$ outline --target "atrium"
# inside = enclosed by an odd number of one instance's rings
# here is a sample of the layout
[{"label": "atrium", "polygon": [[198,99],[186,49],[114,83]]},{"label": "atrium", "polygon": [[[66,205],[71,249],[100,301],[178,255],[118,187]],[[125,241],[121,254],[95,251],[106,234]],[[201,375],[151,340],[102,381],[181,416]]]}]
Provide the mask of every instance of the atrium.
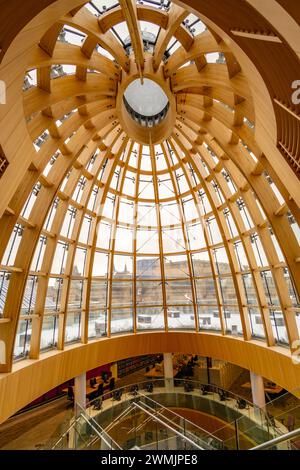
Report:
[{"label": "atrium", "polygon": [[[23,415],[30,422],[37,410],[72,401],[71,416],[64,417],[73,428],[62,427],[46,449],[180,449],[184,440],[185,450],[248,449],[279,439],[279,448],[300,449],[300,182],[300,5],[293,0],[175,0],[38,0],[0,2],[0,437],[0,450],[7,428]],[[211,414],[230,427],[233,421],[246,419],[242,407],[247,409],[247,418],[262,432],[257,440],[240,425],[239,443],[215,431],[207,408],[207,395],[212,402]],[[118,428],[120,421],[128,427],[136,414],[135,433],[143,429],[143,435],[124,442]],[[274,430],[264,434],[272,400],[279,406]],[[91,441],[79,442],[81,419],[91,428]],[[124,401],[125,415],[109,414],[111,401]],[[176,414],[196,426],[185,433],[180,423],[175,430]],[[161,427],[161,437],[151,441],[155,418]],[[128,381],[130,372],[146,371]],[[11,449],[23,448],[18,440]],[[280,435],[273,431],[281,426]]]}]

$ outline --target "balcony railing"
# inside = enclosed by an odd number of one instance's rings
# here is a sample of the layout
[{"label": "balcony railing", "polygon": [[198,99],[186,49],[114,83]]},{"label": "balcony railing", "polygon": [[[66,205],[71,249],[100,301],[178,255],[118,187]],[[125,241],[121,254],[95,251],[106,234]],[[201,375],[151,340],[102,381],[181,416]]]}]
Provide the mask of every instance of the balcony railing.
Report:
[{"label": "balcony railing", "polygon": [[123,98],[125,107],[127,111],[131,117],[135,122],[143,127],[150,128],[152,128],[158,125],[163,121],[167,114],[170,106],[168,102],[164,109],[159,113],[156,114],[152,116],[146,116],[139,113],[134,110],[130,105],[124,96]]}]

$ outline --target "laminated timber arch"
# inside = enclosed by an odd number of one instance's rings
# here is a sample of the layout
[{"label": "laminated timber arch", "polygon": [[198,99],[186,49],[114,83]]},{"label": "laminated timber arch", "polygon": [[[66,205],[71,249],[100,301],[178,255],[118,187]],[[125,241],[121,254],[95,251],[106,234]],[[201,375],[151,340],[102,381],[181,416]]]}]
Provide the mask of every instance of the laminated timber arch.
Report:
[{"label": "laminated timber arch", "polygon": [[[1,22],[0,78],[6,82],[6,105],[0,105],[0,143],[1,147],[0,214],[1,289],[4,306],[0,322],[0,340],[5,342],[6,356],[0,365],[0,389],[3,399],[3,419],[48,389],[85,370],[99,364],[131,355],[162,352],[162,338],[170,350],[183,351],[180,341],[192,338],[193,352],[203,353],[239,364],[271,379],[292,391],[299,384],[300,372],[290,358],[299,337],[300,250],[295,233],[300,219],[299,164],[300,139],[299,106],[291,102],[291,83],[299,78],[298,11],[289,0],[270,0],[268,8],[256,0],[199,2],[195,0],[176,1],[164,10],[126,0],[98,17],[79,0],[66,0],[17,3],[12,0],[2,8],[8,23]],[[120,112],[125,82],[138,76],[152,78],[170,93],[169,119],[159,135],[150,129],[146,147],[130,116]],[[4,404],[19,379],[26,383],[54,365],[61,371],[51,379],[32,385],[19,401]],[[157,248],[141,253],[139,238],[149,225],[140,215],[141,206],[152,210],[151,228]],[[160,29],[152,54],[144,47],[140,21],[156,24]],[[90,330],[90,320],[100,307],[105,313],[105,338],[94,340]],[[139,315],[147,309],[158,318],[160,332],[142,333]],[[184,23],[192,10],[206,25],[206,30],[194,36]],[[83,43],[75,45],[58,40],[63,25],[82,35]],[[53,344],[58,350],[46,353],[42,345],[46,322],[53,319]],[[125,22],[131,39],[130,49],[125,49],[111,29]],[[23,334],[29,359],[13,364],[13,351]],[[67,332],[80,310],[80,329],[75,347],[70,346]],[[158,301],[148,298],[141,307],[140,291],[148,293],[144,286],[157,286],[160,280]],[[48,302],[50,281],[56,281],[60,301],[50,308]],[[22,87],[25,73],[36,68],[36,85],[24,91]],[[155,260],[152,275],[145,280],[139,266],[151,258]],[[59,65],[75,66],[74,72],[53,78],[53,67]],[[228,319],[228,309],[239,314],[237,339]],[[116,286],[127,286],[132,295],[126,304],[116,293]],[[67,251],[59,273],[52,270],[62,245]],[[105,225],[110,227],[111,238],[107,247],[98,243]],[[100,254],[107,257],[106,273],[94,274]],[[121,247],[119,236],[126,229],[132,238],[131,247]],[[101,304],[104,291],[99,290],[96,304],[93,291],[104,279],[106,303]],[[77,254],[85,252],[84,271],[77,273]],[[172,38],[178,41],[178,48],[168,56],[166,50]],[[170,316],[179,308],[184,322],[175,324]],[[203,318],[209,316],[218,332],[203,326]],[[223,63],[210,63],[208,54],[219,53]],[[168,228],[164,217],[171,206],[174,213]],[[73,215],[72,230],[64,230],[71,209]],[[73,365],[79,352],[85,355],[85,363]],[[124,272],[115,267],[120,258],[126,260]],[[169,272],[175,261],[182,264],[175,275]],[[74,286],[80,286],[80,299],[74,300]],[[113,209],[109,216],[105,207],[113,197]],[[279,314],[283,333],[278,333],[276,318]],[[131,219],[124,217],[124,207],[132,212]],[[180,243],[170,237],[173,232],[180,235]],[[194,246],[192,232],[194,225],[197,229]],[[175,290],[186,294],[177,300]],[[204,276],[197,263],[209,271]],[[215,297],[209,298],[208,283]],[[193,207],[192,216],[187,211],[188,204]],[[253,324],[254,318],[259,320],[259,328]],[[194,332],[174,332],[175,328]],[[242,264],[238,250],[244,253]]]},{"label": "laminated timber arch", "polygon": [[[67,347],[65,351],[53,351],[44,354],[39,361],[24,360],[16,364],[12,373],[8,374],[2,374],[0,402],[1,407],[0,422],[4,421],[17,411],[49,390],[70,379],[100,365],[139,355],[160,353],[162,351],[196,354],[208,356],[214,351],[214,357],[230,362],[253,371],[263,376],[267,374],[269,379],[293,392],[299,388],[299,373],[296,365],[291,365],[288,351],[282,351],[277,347],[270,349],[254,341],[241,344],[243,340],[211,334],[186,332],[156,332],[131,335],[125,335],[91,342],[87,344],[78,344]],[[22,393],[18,392],[22,389]]]}]

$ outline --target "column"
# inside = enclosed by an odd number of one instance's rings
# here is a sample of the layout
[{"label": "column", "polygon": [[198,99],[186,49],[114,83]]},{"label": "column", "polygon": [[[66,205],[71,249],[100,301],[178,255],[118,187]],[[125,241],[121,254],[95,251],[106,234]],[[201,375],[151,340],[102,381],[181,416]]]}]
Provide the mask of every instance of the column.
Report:
[{"label": "column", "polygon": [[252,398],[254,406],[254,413],[256,420],[260,423],[263,418],[264,414],[262,414],[260,409],[265,407],[266,403],[265,401],[265,397],[264,384],[263,377],[251,371],[250,372],[250,378],[251,384]]},{"label": "column", "polygon": [[86,373],[84,373],[80,375],[76,377],[75,376],[74,396],[75,405],[78,404],[81,408],[85,409],[86,407]]},{"label": "column", "polygon": [[253,404],[261,408],[264,408],[266,404],[265,399],[265,395],[263,377],[251,371],[250,370],[250,375],[251,385]]},{"label": "column", "polygon": [[117,363],[113,363],[112,365],[111,363],[110,370],[112,375],[111,376],[116,379],[118,378],[118,368]]},{"label": "column", "polygon": [[169,391],[173,390],[174,386],[173,363],[173,357],[172,353],[164,353],[164,370],[165,384],[165,388]]},{"label": "column", "polygon": [[[74,416],[73,420],[80,416],[81,410],[86,408],[86,372],[80,375],[75,377],[74,384]],[[81,418],[79,421],[75,423],[75,428],[72,428],[69,434],[69,448],[77,449],[81,444],[80,435],[85,433],[87,430],[85,421],[84,423]]]}]

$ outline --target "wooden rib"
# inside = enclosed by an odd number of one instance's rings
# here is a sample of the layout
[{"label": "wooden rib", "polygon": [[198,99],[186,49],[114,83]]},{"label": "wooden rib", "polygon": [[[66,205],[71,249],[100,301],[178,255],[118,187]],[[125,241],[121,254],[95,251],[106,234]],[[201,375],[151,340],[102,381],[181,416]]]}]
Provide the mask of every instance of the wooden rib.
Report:
[{"label": "wooden rib", "polygon": [[144,58],[144,48],[142,36],[139,22],[137,16],[137,6],[135,0],[120,0],[120,5],[123,11],[124,16],[129,32],[134,53],[135,60],[139,73],[142,84],[143,82]]},{"label": "wooden rib", "polygon": [[161,62],[164,53],[170,40],[176,31],[188,14],[188,12],[182,8],[172,3],[169,13],[169,18],[168,27],[166,31],[161,30],[157,42],[153,58],[153,66],[154,70],[157,70]]}]

